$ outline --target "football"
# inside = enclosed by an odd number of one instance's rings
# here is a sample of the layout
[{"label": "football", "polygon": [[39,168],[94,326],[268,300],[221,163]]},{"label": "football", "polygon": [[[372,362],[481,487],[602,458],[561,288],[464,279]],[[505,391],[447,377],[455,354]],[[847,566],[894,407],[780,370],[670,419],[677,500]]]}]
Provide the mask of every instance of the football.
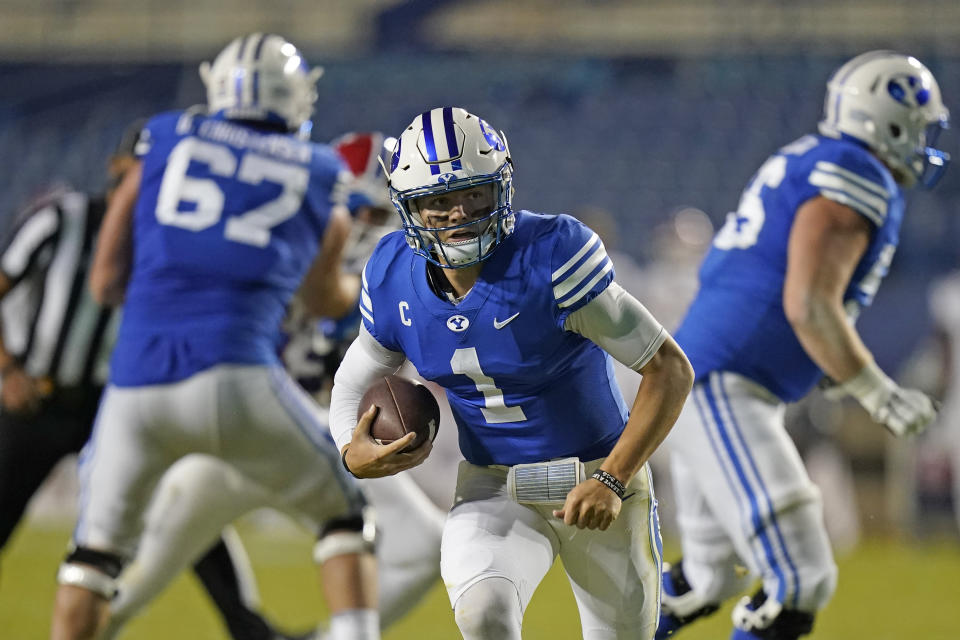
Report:
[{"label": "football", "polygon": [[363,395],[358,411],[358,420],[372,404],[380,408],[371,426],[370,434],[379,444],[387,444],[411,432],[416,432],[417,436],[413,443],[404,450],[410,451],[421,446],[428,440],[433,441],[437,433],[440,420],[439,404],[425,385],[401,376],[392,375],[381,378],[371,385]]}]

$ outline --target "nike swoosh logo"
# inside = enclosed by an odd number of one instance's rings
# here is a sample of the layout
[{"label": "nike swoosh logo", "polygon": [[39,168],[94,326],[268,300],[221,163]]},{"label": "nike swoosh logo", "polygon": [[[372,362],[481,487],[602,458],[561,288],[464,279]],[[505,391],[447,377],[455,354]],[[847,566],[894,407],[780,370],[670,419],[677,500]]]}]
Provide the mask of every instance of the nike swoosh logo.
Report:
[{"label": "nike swoosh logo", "polygon": [[520,312],[518,312],[499,323],[495,317],[493,321],[494,326],[497,330],[501,329],[508,324],[518,316]]}]

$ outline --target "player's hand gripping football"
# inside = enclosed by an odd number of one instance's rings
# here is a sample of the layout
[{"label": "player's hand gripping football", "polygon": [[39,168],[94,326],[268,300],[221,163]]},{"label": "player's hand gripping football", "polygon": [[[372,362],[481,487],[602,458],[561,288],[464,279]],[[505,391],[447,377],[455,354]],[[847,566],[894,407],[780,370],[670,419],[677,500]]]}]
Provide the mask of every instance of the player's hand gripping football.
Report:
[{"label": "player's hand gripping football", "polygon": [[388,444],[379,444],[370,434],[371,425],[379,410],[376,406],[371,406],[361,417],[354,431],[344,459],[350,471],[359,478],[374,478],[392,475],[421,464],[427,457],[432,449],[432,442],[428,441],[409,452],[402,451],[413,442],[417,434],[412,432]]},{"label": "player's hand gripping football", "polygon": [[936,418],[938,410],[937,404],[926,394],[919,390],[902,388],[878,368],[876,364],[866,366],[863,371],[841,386],[842,391],[855,398],[864,408],[874,421],[884,426],[894,435],[898,437],[918,435]]},{"label": "player's hand gripping football", "polygon": [[623,501],[609,488],[594,478],[588,478],[573,488],[568,494],[562,509],[553,511],[554,516],[563,520],[565,524],[576,526],[581,529],[595,529],[606,530],[619,515]]}]

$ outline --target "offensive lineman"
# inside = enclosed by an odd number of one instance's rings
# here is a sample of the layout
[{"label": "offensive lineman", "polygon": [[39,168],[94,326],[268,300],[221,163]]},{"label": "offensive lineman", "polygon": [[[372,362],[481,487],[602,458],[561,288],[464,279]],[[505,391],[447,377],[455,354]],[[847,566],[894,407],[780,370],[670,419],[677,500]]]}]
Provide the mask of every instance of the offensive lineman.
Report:
[{"label": "offensive lineman", "polygon": [[[163,477],[158,486],[136,557],[119,578],[119,594],[110,604],[111,618],[102,638],[110,640],[213,541],[225,526],[256,507],[284,507],[272,494],[221,459],[208,455],[192,454],[177,461]],[[439,578],[440,539],[445,515],[407,474],[387,479],[372,479],[359,482],[377,516],[378,597],[380,624],[385,629],[411,611]],[[347,201],[354,223],[344,251],[344,270],[359,272],[379,238],[396,227],[385,223],[394,219],[385,181],[378,162],[384,139],[380,133],[349,133],[331,143],[353,174]],[[330,336],[332,351],[318,364],[312,349],[314,322],[287,317],[288,331],[292,334],[283,354],[285,368],[308,391],[333,377],[341,353],[341,338]],[[356,332],[360,315],[358,310],[338,321],[338,332]],[[327,638],[320,630],[312,638]],[[323,478],[325,471],[319,467],[314,470]]]},{"label": "offensive lineman", "polygon": [[[661,566],[655,503],[646,460],[672,426],[692,383],[693,373],[678,346],[646,310],[615,283],[611,264],[597,235],[570,216],[552,216],[511,209],[513,167],[505,139],[481,119],[460,108],[435,108],[416,117],[397,142],[388,175],[392,198],[405,228],[382,239],[363,271],[362,328],[336,374],[331,403],[331,430],[349,471],[360,477],[386,476],[421,463],[426,446],[401,454],[377,444],[368,434],[375,407],[356,420],[361,394],[377,377],[394,372],[408,357],[422,376],[444,387],[457,423],[462,454],[455,500],[442,534],[441,569],[459,629],[465,639],[519,640],[523,613],[535,589],[559,554],[579,605],[584,638],[652,638],[657,623]],[[644,375],[630,415],[615,381],[609,354]],[[394,442],[406,447],[414,433]]]},{"label": "offensive lineman", "polygon": [[[90,436],[98,403],[107,375],[109,356],[120,314],[94,303],[85,286],[95,239],[106,209],[127,171],[136,164],[135,148],[144,120],[129,124],[107,163],[108,186],[104,195],[90,194],[68,189],[59,190],[37,203],[21,220],[0,251],[0,301],[4,317],[0,324],[0,392],[0,551],[23,514],[30,499],[55,464],[66,455],[78,453]],[[235,640],[278,640],[287,637],[275,629],[255,610],[252,585],[241,570],[249,560],[229,534],[220,541],[213,535],[191,560],[196,573]],[[58,344],[70,345],[62,350],[54,347]]]},{"label": "offensive lineman", "polygon": [[701,287],[676,335],[695,368],[697,381],[669,440],[684,558],[665,572],[662,616],[657,638],[666,637],[750,585],[751,576],[739,575],[734,564],[744,563],[763,584],[753,597],[746,597],[734,608],[732,638],[792,640],[811,632],[815,615],[833,595],[837,572],[824,527],[819,491],[809,480],[796,449],[784,429],[784,403],[802,398],[825,373],[895,436],[909,436],[923,430],[936,414],[932,401],[920,391],[903,389],[880,370],[852,325],[860,309],[869,305],[893,257],[905,208],[902,188],[935,183],[949,157],[933,148],[936,132],[947,124],[948,114],[933,74],[916,59],[889,51],[872,51],[847,61],[830,79],[818,135],[808,135],[780,149],[761,166],[743,193],[738,207],[717,234],[700,270]]},{"label": "offensive lineman", "polygon": [[136,548],[144,509],[162,472],[186,453],[199,452],[221,457],[292,510],[319,536],[313,557],[324,571],[326,600],[332,613],[332,639],[379,639],[371,529],[360,492],[341,467],[335,451],[323,437],[315,406],[282,369],[276,351],[283,312],[302,280],[302,298],[313,313],[340,316],[350,309],[357,292],[338,270],[349,221],[342,205],[345,171],[334,150],[299,139],[309,127],[320,69],[310,69],[294,45],[275,35],[254,34],[234,39],[201,73],[208,90],[208,113],[191,111],[160,114],[148,122],[138,144],[139,163],[126,174],[102,225],[90,278],[91,291],[99,302],[124,305],[124,315],[93,434],[81,457],[79,516],[70,552],[60,570],[52,630],[54,640],[96,637],[106,617],[118,573]]}]

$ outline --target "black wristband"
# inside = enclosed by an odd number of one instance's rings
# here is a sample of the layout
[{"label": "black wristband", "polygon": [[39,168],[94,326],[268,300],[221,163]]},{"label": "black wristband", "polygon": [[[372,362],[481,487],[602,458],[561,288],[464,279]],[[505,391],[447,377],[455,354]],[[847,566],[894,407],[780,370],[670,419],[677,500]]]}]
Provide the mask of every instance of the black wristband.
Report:
[{"label": "black wristband", "polygon": [[349,445],[343,448],[341,456],[341,461],[344,468],[350,475],[354,477],[360,479],[352,471],[349,467],[346,461],[346,455],[349,448]]},{"label": "black wristband", "polygon": [[592,475],[592,478],[597,480],[603,484],[616,494],[622,500],[624,499],[626,488],[618,479],[611,474],[601,469],[597,469]]}]

